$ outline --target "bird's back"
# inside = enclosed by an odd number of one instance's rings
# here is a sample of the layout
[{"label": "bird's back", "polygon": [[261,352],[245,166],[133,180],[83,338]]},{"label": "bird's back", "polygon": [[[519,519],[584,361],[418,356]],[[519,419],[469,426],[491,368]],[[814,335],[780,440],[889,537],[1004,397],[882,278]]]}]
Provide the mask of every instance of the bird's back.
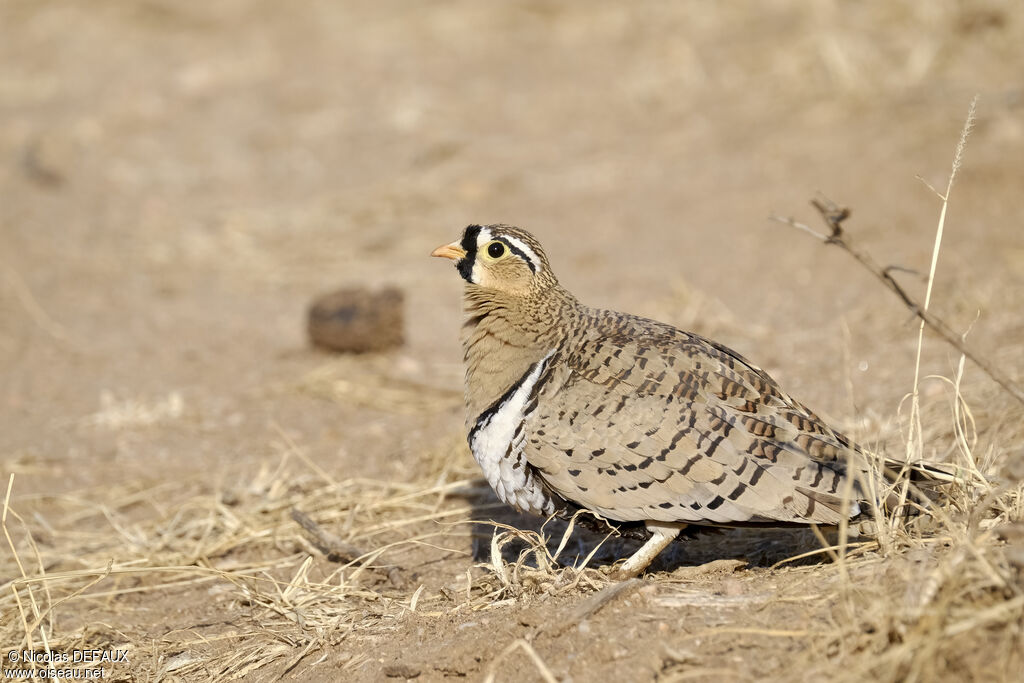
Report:
[{"label": "bird's back", "polygon": [[866,497],[859,479],[846,483],[852,460],[862,472],[860,451],[801,404],[786,395],[770,376],[730,349],[692,333],[633,315],[590,309],[561,344],[534,389],[536,408],[526,419],[524,456],[550,488],[571,502],[618,521],[646,520],[719,524],[837,524],[843,516],[855,517]]}]

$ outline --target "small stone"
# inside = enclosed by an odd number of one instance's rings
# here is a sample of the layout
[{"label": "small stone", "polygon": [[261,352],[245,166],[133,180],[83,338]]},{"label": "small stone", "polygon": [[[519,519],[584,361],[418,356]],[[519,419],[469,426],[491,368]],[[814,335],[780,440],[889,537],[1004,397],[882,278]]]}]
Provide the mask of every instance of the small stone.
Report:
[{"label": "small stone", "polygon": [[399,346],[403,343],[403,292],[391,286],[376,292],[358,287],[341,289],[321,296],[314,300],[308,311],[308,332],[311,342],[316,346],[335,351],[354,353],[380,351]]}]

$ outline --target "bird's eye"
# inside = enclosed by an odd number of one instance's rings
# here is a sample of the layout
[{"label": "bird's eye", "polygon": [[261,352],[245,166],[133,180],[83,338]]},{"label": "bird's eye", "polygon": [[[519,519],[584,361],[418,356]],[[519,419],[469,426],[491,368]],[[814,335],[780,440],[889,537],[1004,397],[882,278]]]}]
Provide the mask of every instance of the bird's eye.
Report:
[{"label": "bird's eye", "polygon": [[502,257],[505,253],[506,249],[504,244],[498,241],[494,241],[489,244],[487,248],[487,252],[490,257],[494,259]]}]

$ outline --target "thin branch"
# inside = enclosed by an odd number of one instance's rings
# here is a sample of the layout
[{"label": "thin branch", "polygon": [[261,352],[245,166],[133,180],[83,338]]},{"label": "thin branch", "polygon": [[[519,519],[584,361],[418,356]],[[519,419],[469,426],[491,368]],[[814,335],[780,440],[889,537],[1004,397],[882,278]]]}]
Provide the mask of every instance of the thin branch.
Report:
[{"label": "thin branch", "polygon": [[352,544],[346,542],[321,527],[305,513],[297,508],[291,508],[290,517],[309,534],[309,538],[313,545],[331,562],[350,562],[364,555],[363,551]]},{"label": "thin branch", "polygon": [[994,381],[1024,405],[1024,391],[1005,373],[977,352],[968,347],[961,336],[942,320],[922,307],[890,274],[893,268],[882,268],[869,253],[850,245],[841,225],[850,215],[850,210],[839,206],[826,198],[812,200],[811,204],[817,209],[830,230],[830,234],[822,234],[791,218],[771,215],[772,219],[816,236],[823,243],[840,247],[876,277],[905,304],[916,317],[953,347],[973,362]]}]

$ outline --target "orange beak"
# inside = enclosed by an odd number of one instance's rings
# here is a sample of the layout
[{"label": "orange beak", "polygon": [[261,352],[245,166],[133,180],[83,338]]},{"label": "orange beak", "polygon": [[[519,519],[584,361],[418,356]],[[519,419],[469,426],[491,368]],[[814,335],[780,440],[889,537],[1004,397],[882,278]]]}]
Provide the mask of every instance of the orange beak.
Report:
[{"label": "orange beak", "polygon": [[447,258],[453,260],[460,260],[466,256],[466,252],[457,241],[452,243],[440,246],[431,252],[430,256]]}]

